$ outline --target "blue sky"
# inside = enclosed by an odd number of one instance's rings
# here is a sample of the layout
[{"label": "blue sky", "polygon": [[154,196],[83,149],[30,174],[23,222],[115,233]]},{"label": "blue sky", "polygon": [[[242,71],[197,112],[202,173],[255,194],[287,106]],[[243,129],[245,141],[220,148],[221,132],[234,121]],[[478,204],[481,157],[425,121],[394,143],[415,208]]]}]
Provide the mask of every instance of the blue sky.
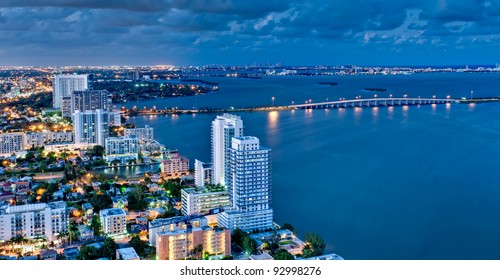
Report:
[{"label": "blue sky", "polygon": [[344,0],[287,1],[169,0],[0,0],[0,65],[149,65],[158,64],[191,65],[219,64],[242,65],[257,62],[282,63],[286,65],[334,65],[345,64],[368,65],[443,65],[500,63],[500,0],[453,1],[441,0],[422,1]]}]

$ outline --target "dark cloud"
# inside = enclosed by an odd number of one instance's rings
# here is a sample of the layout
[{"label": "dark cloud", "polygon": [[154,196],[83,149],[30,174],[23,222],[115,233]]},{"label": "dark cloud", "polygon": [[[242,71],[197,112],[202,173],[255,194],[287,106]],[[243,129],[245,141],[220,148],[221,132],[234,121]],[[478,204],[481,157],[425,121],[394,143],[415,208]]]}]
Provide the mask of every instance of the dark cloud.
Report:
[{"label": "dark cloud", "polygon": [[499,59],[492,50],[500,43],[500,0],[474,0],[468,1],[448,0],[420,1],[416,0],[396,1],[385,0],[281,1],[176,0],[1,0],[0,5],[0,36],[4,39],[0,48],[0,59],[6,64],[126,64],[132,63],[153,64],[157,63],[190,64],[220,63],[239,64],[257,61],[271,61],[278,59],[287,64],[305,63],[310,64],[362,63],[367,64],[387,63],[394,64],[392,60],[397,52],[398,64],[405,56],[409,64],[418,55],[426,54],[429,63],[457,57],[466,50],[484,53],[482,59]]}]

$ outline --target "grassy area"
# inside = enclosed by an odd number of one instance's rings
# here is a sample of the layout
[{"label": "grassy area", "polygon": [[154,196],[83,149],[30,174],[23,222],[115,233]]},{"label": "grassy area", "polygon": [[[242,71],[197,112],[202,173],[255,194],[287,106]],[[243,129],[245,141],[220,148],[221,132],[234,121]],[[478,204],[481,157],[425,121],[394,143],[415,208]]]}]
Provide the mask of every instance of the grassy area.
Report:
[{"label": "grassy area", "polygon": [[290,240],[285,240],[287,241],[283,241],[279,242],[279,245],[283,245],[281,246],[286,245],[294,244],[294,242]]}]

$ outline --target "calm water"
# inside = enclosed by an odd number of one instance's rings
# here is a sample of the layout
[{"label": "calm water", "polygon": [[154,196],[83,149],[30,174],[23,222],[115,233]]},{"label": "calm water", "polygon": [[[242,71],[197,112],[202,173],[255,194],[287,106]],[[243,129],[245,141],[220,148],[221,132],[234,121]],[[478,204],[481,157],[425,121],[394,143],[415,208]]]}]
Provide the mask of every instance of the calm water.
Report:
[{"label": "calm water", "polygon": [[[273,205],[277,223],[291,222],[303,234],[310,231],[318,232],[328,243],[327,250],[335,252],[348,259],[500,259],[500,173],[500,103],[470,106],[461,104],[413,107],[339,109],[254,113],[241,113],[247,135],[259,136],[262,144],[273,149]],[[294,77],[274,78],[260,80],[230,79],[220,81],[221,93],[198,97],[198,105],[202,100],[225,107],[233,103],[265,101],[268,96],[288,96],[293,98],[325,94],[336,95],[339,88],[315,85],[317,80],[333,80],[346,85],[342,95],[358,95],[363,87],[381,87],[389,89],[394,93],[403,92],[413,96],[426,96],[444,92],[453,96],[466,96],[472,87],[477,95],[489,96],[497,94],[499,75],[435,74],[415,76],[357,77],[333,77],[336,79]],[[199,114],[175,116],[141,116],[130,119],[138,126],[150,125],[155,128],[155,138],[171,148],[177,148],[194,162],[195,158],[208,161],[210,157],[210,122],[216,115]],[[195,97],[187,98],[175,98],[178,107],[192,102]],[[173,99],[160,100],[169,104]]]}]

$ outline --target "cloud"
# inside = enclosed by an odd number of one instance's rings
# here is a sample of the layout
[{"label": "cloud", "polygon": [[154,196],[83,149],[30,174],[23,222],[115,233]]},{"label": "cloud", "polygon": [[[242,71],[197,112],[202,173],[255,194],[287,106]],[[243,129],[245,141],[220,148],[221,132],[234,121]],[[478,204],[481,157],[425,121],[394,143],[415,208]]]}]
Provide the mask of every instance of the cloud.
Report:
[{"label": "cloud", "polygon": [[[378,0],[303,0],[276,1],[184,0],[1,0],[0,5],[0,36],[5,39],[0,47],[0,60],[10,64],[68,64],[83,63],[88,64],[139,61],[154,63],[164,60],[170,63],[244,63],[257,60],[283,59],[292,65],[302,59],[317,62],[327,58],[324,63],[335,63],[342,60],[368,58],[375,62],[395,51],[411,60],[410,56],[422,53],[435,53],[437,58],[444,52],[490,49],[500,42],[500,0],[456,1],[438,0],[424,1],[412,0],[400,1]],[[371,56],[372,52],[384,55]]]}]

